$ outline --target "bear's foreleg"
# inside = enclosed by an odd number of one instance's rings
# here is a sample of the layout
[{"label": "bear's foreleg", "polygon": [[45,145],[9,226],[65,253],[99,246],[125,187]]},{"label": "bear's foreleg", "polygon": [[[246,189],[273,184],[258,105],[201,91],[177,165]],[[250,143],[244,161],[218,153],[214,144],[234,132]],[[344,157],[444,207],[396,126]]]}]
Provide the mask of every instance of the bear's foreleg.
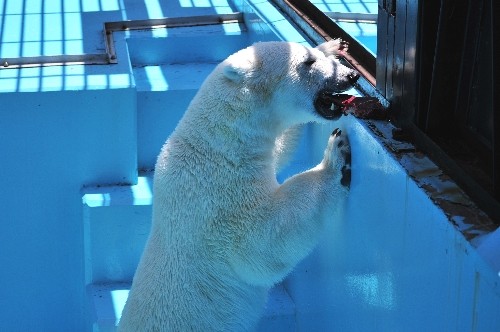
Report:
[{"label": "bear's foreleg", "polygon": [[312,169],[292,177],[287,180],[272,193],[270,200],[258,208],[252,216],[251,226],[242,238],[236,241],[232,266],[241,277],[251,284],[271,286],[282,280],[293,268],[300,261],[312,250],[317,243],[324,227],[324,222],[330,214],[342,208],[349,190],[350,178],[350,147],[346,135],[337,129],[331,135],[322,161],[319,165]]}]

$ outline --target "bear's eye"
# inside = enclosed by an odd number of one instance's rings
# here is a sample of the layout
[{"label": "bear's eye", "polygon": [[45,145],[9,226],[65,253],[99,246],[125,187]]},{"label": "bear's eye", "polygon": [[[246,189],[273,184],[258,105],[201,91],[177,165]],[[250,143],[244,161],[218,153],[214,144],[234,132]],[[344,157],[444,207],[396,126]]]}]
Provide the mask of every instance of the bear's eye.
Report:
[{"label": "bear's eye", "polygon": [[309,58],[311,59],[306,59],[308,60],[304,61],[304,65],[308,66],[312,66],[316,61],[317,60],[313,58]]}]

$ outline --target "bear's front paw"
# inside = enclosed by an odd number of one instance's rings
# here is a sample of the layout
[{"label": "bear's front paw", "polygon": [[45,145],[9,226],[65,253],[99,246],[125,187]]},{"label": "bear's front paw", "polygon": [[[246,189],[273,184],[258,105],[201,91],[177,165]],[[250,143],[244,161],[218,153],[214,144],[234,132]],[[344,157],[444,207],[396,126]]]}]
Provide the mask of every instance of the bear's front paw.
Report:
[{"label": "bear's front paw", "polygon": [[351,177],[351,154],[350,145],[346,134],[337,128],[331,134],[325,151],[322,163],[325,168],[333,171],[335,175],[337,175],[341,184],[346,187],[350,187]]},{"label": "bear's front paw", "polygon": [[344,56],[348,53],[348,42],[344,41],[340,39],[335,39],[328,41],[321,44],[316,47],[319,50],[323,53],[328,57],[333,56],[333,57]]}]

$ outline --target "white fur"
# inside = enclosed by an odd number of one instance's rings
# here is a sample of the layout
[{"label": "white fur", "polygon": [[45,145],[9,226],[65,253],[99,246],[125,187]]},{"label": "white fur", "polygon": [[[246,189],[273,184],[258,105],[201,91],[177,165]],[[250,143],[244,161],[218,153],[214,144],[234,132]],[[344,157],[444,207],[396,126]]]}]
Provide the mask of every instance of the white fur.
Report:
[{"label": "white fur", "polygon": [[333,41],[315,49],[292,43],[280,42],[258,43],[231,56],[215,68],[199,90],[179,124],[162,149],[156,165],[154,188],[153,223],[150,236],[136,273],[133,284],[120,324],[120,331],[250,331],[258,321],[265,303],[268,289],[287,275],[315,246],[322,231],[325,209],[339,209],[347,196],[348,188],[339,184],[349,147],[345,134],[332,136],[325,151],[325,158],[317,167],[292,177],[279,186],[276,180],[276,170],[284,164],[296,145],[301,124],[322,119],[314,110],[313,101],[317,92],[328,86],[341,92],[350,86],[347,77],[351,71],[332,58],[338,48],[338,41]]}]

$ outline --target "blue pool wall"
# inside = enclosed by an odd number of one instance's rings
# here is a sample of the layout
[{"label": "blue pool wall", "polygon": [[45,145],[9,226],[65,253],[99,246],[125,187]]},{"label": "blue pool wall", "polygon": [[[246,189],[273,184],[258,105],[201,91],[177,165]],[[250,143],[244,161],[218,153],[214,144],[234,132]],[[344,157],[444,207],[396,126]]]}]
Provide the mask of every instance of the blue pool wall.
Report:
[{"label": "blue pool wall", "polygon": [[[498,270],[484,260],[473,245],[461,234],[440,208],[435,205],[427,193],[411,178],[398,160],[387,149],[364,121],[349,117],[335,124],[315,127],[308,131],[307,145],[311,151],[310,165],[321,159],[324,146],[332,126],[339,126],[348,132],[352,150],[352,177],[350,197],[343,218],[326,222],[328,228],[318,248],[298,266],[285,282],[285,286],[295,305],[297,313],[296,319],[298,331],[496,331],[500,325],[500,294]],[[385,129],[384,123],[379,130]]]},{"label": "blue pool wall", "polygon": [[0,331],[79,331],[84,324],[84,305],[85,301],[84,276],[82,207],[80,190],[83,185],[89,183],[132,183],[137,177],[135,156],[128,151],[134,147],[135,133],[129,129],[135,127],[135,97],[130,88],[113,90],[12,93],[4,93],[1,97],[2,108],[0,112],[0,149],[2,156],[0,179],[0,265],[2,269],[0,276],[1,293],[0,312]]},{"label": "blue pool wall", "polygon": [[[138,182],[138,170],[151,168],[157,149],[181,114],[159,114],[153,112],[163,106],[162,97],[140,84],[128,60],[112,66],[69,66],[0,71],[0,151],[1,155],[0,190],[0,282],[0,331],[90,331],[87,285],[89,278],[85,207],[82,203],[82,190],[88,187],[121,185],[133,201],[141,198],[126,186]],[[329,228],[318,248],[283,282],[296,307],[296,325],[302,331],[351,330],[389,331],[394,330],[417,331],[425,330],[490,331],[500,330],[500,295],[497,271],[480,256],[475,248],[437,207],[363,121],[345,117],[340,124],[310,125],[305,129],[302,146],[289,173],[312,166],[321,159],[326,140],[333,126],[341,125],[349,134],[353,151],[353,174],[351,195],[343,218],[328,223]],[[160,2],[161,17],[171,12],[198,15],[237,10],[245,12],[250,41],[276,39],[305,42],[303,37],[277,16],[266,1],[238,1],[232,6],[182,8],[172,1],[169,5]],[[106,6],[92,6],[90,1],[78,9],[81,13],[79,26],[85,38],[81,49],[89,54],[102,49],[101,26],[106,21],[153,17],[145,1],[108,1]],[[147,44],[147,40],[126,43],[134,34],[119,32],[114,35],[119,59],[127,59]],[[186,89],[169,108],[183,108],[196,89]],[[159,132],[147,134],[147,126],[160,120],[165,122]],[[19,5],[15,0],[4,0],[5,8]],[[143,204],[136,211],[146,214],[150,206]],[[96,261],[97,265],[109,267],[106,261]],[[107,247],[95,247],[96,252],[106,251]],[[148,31],[148,38],[162,38]],[[131,241],[141,242],[145,239],[130,237]],[[146,230],[148,226],[146,217],[141,227]],[[114,238],[103,230],[104,239]],[[133,261],[138,255],[122,258]]]}]

